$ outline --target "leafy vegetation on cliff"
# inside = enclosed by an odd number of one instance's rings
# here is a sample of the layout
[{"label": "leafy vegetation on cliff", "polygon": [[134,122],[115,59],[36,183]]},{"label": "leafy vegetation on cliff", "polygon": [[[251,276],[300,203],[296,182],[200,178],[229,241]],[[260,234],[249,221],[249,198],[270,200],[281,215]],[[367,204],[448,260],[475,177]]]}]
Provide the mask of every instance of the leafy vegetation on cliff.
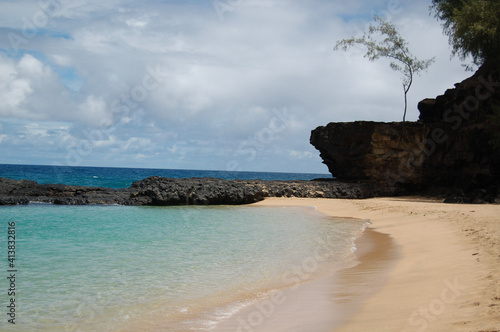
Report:
[{"label": "leafy vegetation on cliff", "polygon": [[464,61],[468,56],[472,57],[474,64],[479,66],[489,60],[499,63],[500,57],[500,1],[496,0],[433,0],[432,8],[435,12],[437,18],[444,21],[443,26],[444,32],[449,38],[450,43],[453,48],[453,54],[458,56]]}]

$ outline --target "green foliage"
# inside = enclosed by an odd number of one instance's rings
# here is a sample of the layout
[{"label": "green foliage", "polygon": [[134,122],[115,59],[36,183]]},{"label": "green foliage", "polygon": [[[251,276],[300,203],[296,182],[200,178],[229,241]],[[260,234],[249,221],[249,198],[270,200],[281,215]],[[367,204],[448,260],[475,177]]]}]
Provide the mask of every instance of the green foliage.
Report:
[{"label": "green foliage", "polygon": [[453,55],[458,55],[461,60],[465,60],[468,56],[472,57],[474,64],[479,66],[489,59],[498,62],[500,51],[500,0],[433,0],[431,9],[435,11],[436,17],[444,22],[443,27],[444,32],[449,38],[450,43],[453,49]]},{"label": "green foliage", "polygon": [[392,60],[390,67],[394,70],[402,72],[403,76],[402,81],[404,92],[405,105],[403,119],[404,123],[407,110],[407,95],[413,81],[413,76],[426,69],[434,62],[434,58],[426,60],[419,60],[410,53],[408,48],[408,44],[400,35],[396,29],[395,26],[379,17],[375,15],[374,20],[379,25],[370,25],[368,32],[359,38],[350,38],[341,40],[336,43],[334,50],[339,50],[346,51],[351,47],[357,44],[364,46],[367,50],[365,56],[371,61],[384,57]]}]

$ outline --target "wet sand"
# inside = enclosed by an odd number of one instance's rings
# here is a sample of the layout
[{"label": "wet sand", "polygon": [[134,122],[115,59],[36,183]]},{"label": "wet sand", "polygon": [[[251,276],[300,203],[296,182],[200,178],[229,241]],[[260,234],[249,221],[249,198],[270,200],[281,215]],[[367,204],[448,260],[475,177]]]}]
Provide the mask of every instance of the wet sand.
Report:
[{"label": "wet sand", "polygon": [[304,282],[297,285],[290,289],[279,290],[269,296],[264,300],[248,306],[217,326],[216,331],[281,331],[285,332],[300,331],[330,332],[333,328],[342,326],[352,314],[360,308],[365,298],[379,290],[387,278],[389,269],[398,255],[398,250],[388,235],[376,232],[370,229],[366,229],[363,235],[356,242],[357,249],[355,259],[331,275],[318,278],[304,278]]},{"label": "wet sand", "polygon": [[319,212],[329,216],[368,219],[373,223],[357,241],[357,265],[345,268],[328,277],[302,284],[294,289],[282,290],[261,303],[244,309],[219,325],[216,331],[438,331],[500,331],[500,205],[468,205],[445,204],[416,197],[399,198],[380,198],[364,200],[272,198],[256,204],[262,206],[316,206]]}]

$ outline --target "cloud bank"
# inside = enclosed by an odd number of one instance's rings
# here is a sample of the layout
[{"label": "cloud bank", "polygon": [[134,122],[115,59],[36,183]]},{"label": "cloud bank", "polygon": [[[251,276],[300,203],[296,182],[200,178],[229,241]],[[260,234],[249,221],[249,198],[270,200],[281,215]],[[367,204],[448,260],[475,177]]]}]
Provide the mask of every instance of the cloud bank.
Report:
[{"label": "cloud bank", "polygon": [[436,57],[436,62],[429,71],[416,79],[409,96],[409,121],[418,119],[417,102],[423,98],[435,96],[467,76],[456,59],[450,60],[450,49],[439,24],[429,13],[430,1],[394,0],[385,1],[265,0],[166,1],[20,0],[3,2],[0,14],[0,108],[0,146],[3,163],[52,164],[76,166],[107,166],[328,173],[315,149],[309,145],[310,130],[333,121],[371,120],[376,121],[401,121],[403,104],[400,74],[391,70],[385,61],[369,62],[357,47],[343,54],[332,50],[336,40],[363,33],[375,13],[391,20],[410,44],[410,48],[418,58]]}]

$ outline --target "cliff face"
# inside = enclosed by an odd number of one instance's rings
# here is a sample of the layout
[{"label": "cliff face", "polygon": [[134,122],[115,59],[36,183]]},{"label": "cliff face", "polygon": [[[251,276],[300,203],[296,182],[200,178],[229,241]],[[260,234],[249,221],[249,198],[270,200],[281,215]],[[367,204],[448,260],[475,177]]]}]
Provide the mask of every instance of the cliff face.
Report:
[{"label": "cliff face", "polygon": [[394,123],[367,122],[331,123],[326,126],[316,128],[311,135],[311,144],[317,148],[333,176],[341,179],[356,180],[370,180],[382,182],[394,188],[426,188],[439,186],[467,191],[477,190],[496,191],[500,183],[500,149],[493,146],[492,141],[500,137],[500,128],[496,127],[500,114],[500,80],[494,67],[486,64],[471,77],[434,99],[425,99],[419,103],[420,117],[418,122]]},{"label": "cliff face", "polygon": [[423,165],[423,176],[427,183],[436,183],[441,185],[458,187],[465,190],[469,190],[473,187],[487,188],[491,185],[500,185],[500,147],[495,147],[492,143],[500,133],[500,128],[496,127],[495,118],[500,115],[500,80],[494,66],[486,63],[471,77],[455,85],[455,89],[450,89],[434,99],[427,99],[420,102],[418,106],[420,111],[420,121],[433,130],[443,132],[443,137],[439,139],[428,138],[432,148]]},{"label": "cliff face", "polygon": [[[324,127],[318,127],[312,132],[311,143],[321,152],[321,156],[333,176],[341,179],[360,180],[390,181],[398,175],[397,182],[417,184],[422,181],[422,155],[414,152],[423,151],[428,129],[419,123],[350,122],[352,123],[331,123]],[[408,172],[409,167],[413,170]]]}]

